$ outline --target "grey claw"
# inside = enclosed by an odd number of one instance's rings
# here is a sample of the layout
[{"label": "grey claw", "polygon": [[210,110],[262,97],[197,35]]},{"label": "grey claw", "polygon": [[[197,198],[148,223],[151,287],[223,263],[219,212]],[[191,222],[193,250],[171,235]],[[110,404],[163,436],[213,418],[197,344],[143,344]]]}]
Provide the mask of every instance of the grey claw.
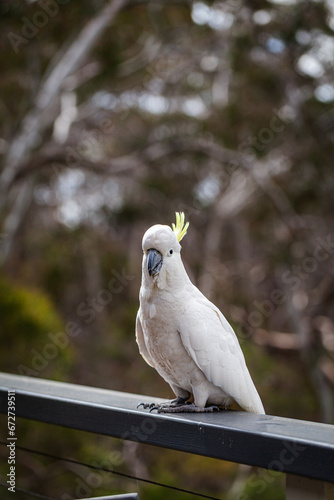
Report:
[{"label": "grey claw", "polygon": [[158,410],[159,413],[159,406],[156,405],[152,403],[149,408],[150,408],[149,410],[150,414],[153,410]]},{"label": "grey claw", "polygon": [[143,409],[145,409],[154,407],[157,405],[154,403],[148,403],[142,402],[137,405],[137,409],[141,407],[142,405]]},{"label": "grey claw", "polygon": [[143,402],[142,402],[137,405],[137,409],[142,406],[143,406],[144,409],[146,409],[150,407],[151,405],[151,404]]}]

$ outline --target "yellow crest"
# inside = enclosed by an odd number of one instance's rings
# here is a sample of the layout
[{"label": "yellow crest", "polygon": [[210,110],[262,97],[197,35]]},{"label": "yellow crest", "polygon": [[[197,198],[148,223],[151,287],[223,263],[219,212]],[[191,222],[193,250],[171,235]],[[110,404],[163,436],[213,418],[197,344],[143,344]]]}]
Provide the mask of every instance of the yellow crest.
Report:
[{"label": "yellow crest", "polygon": [[175,234],[178,241],[179,242],[180,242],[187,232],[188,226],[189,228],[189,223],[188,221],[185,225],[185,216],[183,212],[175,212],[176,218],[176,225],[172,222],[172,227],[173,231]]}]

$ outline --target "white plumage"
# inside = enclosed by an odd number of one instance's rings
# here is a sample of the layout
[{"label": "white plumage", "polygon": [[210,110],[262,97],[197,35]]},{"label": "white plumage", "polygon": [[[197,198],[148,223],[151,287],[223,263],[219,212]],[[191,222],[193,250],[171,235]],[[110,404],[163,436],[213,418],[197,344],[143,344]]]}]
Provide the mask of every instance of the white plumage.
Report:
[{"label": "white plumage", "polygon": [[[203,295],[191,282],[182,263],[179,242],[186,232],[187,226],[184,227],[184,215],[177,214],[177,226],[172,230],[169,226],[155,225],[148,229],[144,235],[142,244],[143,248],[142,282],[140,292],[140,307],[137,315],[136,330],[136,338],[140,352],[147,363],[156,369],[169,384],[178,399],[168,404],[155,405],[158,411],[168,412],[181,411],[212,411],[213,407],[206,407],[206,405],[218,405],[227,407],[233,398],[244,410],[256,413],[265,413],[262,403],[247,368],[243,354],[234,331],[218,308]],[[194,404],[186,403],[192,393],[194,397]]]}]

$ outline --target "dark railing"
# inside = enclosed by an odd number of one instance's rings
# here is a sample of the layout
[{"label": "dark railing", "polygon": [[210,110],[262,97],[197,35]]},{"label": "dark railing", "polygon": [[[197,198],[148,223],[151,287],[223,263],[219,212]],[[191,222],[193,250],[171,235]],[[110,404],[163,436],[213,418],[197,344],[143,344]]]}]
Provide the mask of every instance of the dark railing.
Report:
[{"label": "dark railing", "polygon": [[334,436],[334,426],[324,424],[267,415],[258,415],[236,411],[190,414],[179,413],[175,414],[149,413],[142,409],[137,409],[138,401],[157,402],[154,398],[131,394],[10,374],[0,373],[0,412],[8,413],[8,392],[15,392],[16,416],[43,422],[163,447],[282,472],[286,474],[286,500],[315,500],[334,499]]}]

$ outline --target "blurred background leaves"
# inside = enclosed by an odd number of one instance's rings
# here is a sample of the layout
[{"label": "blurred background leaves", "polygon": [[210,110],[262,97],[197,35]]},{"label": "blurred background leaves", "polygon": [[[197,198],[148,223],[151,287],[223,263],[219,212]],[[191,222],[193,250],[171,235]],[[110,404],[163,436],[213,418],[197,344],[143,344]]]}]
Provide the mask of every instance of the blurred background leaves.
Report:
[{"label": "blurred background leaves", "polygon": [[[172,224],[175,211],[184,211],[191,225],[183,244],[183,260],[192,279],[206,295],[218,305],[235,329],[268,414],[333,423],[334,347],[333,217],[334,51],[334,7],[332,1],[263,0],[228,0],[220,2],[163,1],[5,0],[0,4],[0,32],[2,77],[0,81],[0,207],[0,286],[1,370],[169,398],[172,391],[140,357],[133,337],[141,270],[141,235],[154,223]],[[122,458],[120,468],[191,488],[195,476],[199,490],[220,496],[243,491],[247,498],[261,498],[244,471],[236,466],[137,445],[129,452],[122,442],[57,429],[52,443],[48,426],[24,422],[20,431],[22,444],[45,447],[92,462],[115,448]],[[32,468],[22,457],[20,479],[24,486],[50,495],[56,482],[46,479],[49,466],[35,462]],[[58,497],[75,495],[76,476],[63,465],[54,476],[59,482]],[[266,482],[262,498],[284,498],[280,477]],[[100,491],[132,491],[134,485],[118,481]],[[160,498],[165,493],[145,487],[143,498]]]}]

